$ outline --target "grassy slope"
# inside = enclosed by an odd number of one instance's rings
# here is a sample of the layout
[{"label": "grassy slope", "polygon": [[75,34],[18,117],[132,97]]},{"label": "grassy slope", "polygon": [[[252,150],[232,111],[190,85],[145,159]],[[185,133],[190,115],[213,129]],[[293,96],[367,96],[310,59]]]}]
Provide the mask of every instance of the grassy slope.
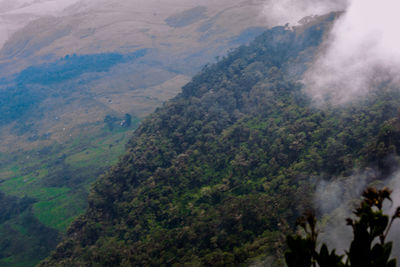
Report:
[{"label": "grassy slope", "polygon": [[[125,150],[125,145],[131,134],[132,128],[116,128],[111,132],[105,128],[101,128],[97,135],[91,136],[82,135],[77,137],[69,143],[61,145],[54,145],[26,152],[15,153],[11,155],[3,153],[1,157],[0,176],[2,180],[0,184],[0,190],[7,195],[22,198],[26,197],[35,200],[28,212],[22,213],[15,217],[0,224],[0,233],[4,242],[5,233],[11,224],[16,233],[17,238],[8,240],[12,243],[4,248],[5,252],[24,239],[28,245],[30,241],[29,236],[36,236],[39,232],[28,229],[34,221],[49,229],[54,229],[61,233],[65,232],[68,225],[80,214],[84,211],[87,205],[87,194],[89,186],[100,173],[117,162],[119,155]],[[27,246],[11,256],[0,255],[0,266],[34,266],[45,254],[34,256],[32,252],[36,244],[31,243],[32,247]]]},{"label": "grassy slope", "polygon": [[[82,189],[87,189],[90,184],[101,170],[115,163],[123,150],[126,142],[132,130],[124,131],[109,133],[104,132],[99,134],[99,136],[89,137],[85,136],[76,138],[71,144],[66,144],[61,146],[55,145],[51,147],[46,147],[44,152],[40,153],[35,150],[30,152],[24,152],[20,154],[13,155],[14,165],[10,166],[6,165],[0,169],[2,180],[0,185],[0,189],[7,194],[19,197],[26,196],[37,200],[34,206],[35,216],[46,225],[59,230],[64,231],[69,223],[72,219],[70,215],[76,215],[82,212],[85,206],[82,193]],[[83,178],[83,174],[93,177],[88,179],[83,179],[79,181],[80,183],[72,186],[67,183],[61,186],[53,186],[45,185],[49,182],[47,177],[60,176],[65,176],[61,173],[67,169],[71,176],[78,176]],[[68,196],[72,199],[77,199],[76,203],[70,203],[66,204]],[[99,165],[104,167],[99,169]]]}]

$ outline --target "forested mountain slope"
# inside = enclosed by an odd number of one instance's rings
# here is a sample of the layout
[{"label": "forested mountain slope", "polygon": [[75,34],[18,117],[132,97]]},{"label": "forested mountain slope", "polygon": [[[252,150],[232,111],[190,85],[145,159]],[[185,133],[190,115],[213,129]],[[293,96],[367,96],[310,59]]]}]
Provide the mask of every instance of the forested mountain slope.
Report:
[{"label": "forested mountain slope", "polygon": [[291,231],[297,218],[306,207],[312,206],[312,194],[315,180],[332,179],[337,176],[347,176],[366,167],[373,167],[381,177],[389,175],[395,163],[387,160],[388,156],[400,152],[400,123],[397,112],[400,105],[400,91],[385,86],[356,105],[316,108],[303,92],[299,80],[318,49],[327,30],[337,14],[329,14],[307,25],[293,29],[278,26],[267,31],[248,46],[242,46],[217,63],[205,69],[183,88],[183,92],[146,119],[136,131],[119,163],[101,177],[92,187],[87,212],[70,226],[67,237],[41,266],[173,266],[215,266],[266,263],[279,265],[284,249],[285,234]]},{"label": "forested mountain slope", "polygon": [[175,0],[0,0],[0,192],[5,195],[2,205],[6,211],[18,203],[24,203],[23,208],[11,213],[0,213],[0,266],[34,266],[48,255],[62,237],[72,220],[84,212],[87,206],[88,189],[97,176],[116,163],[138,122],[153,111],[165,101],[177,95],[181,89],[202,66],[241,44],[247,43],[268,28],[263,10],[264,0],[221,0],[217,1]]}]

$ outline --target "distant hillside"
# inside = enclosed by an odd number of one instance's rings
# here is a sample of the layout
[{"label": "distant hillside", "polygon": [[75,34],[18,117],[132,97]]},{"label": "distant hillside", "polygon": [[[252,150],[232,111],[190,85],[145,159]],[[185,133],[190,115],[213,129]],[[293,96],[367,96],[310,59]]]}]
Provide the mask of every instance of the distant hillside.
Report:
[{"label": "distant hillside", "polygon": [[[32,266],[48,255],[65,233],[68,225],[87,208],[88,189],[95,178],[116,163],[133,131],[141,120],[167,100],[177,95],[193,74],[199,71],[205,63],[216,61],[215,57],[224,55],[230,49],[250,41],[267,28],[261,9],[264,1],[232,0],[211,1],[177,0],[156,1],[128,0],[66,0],[61,1],[0,0],[0,88],[0,194],[4,193],[4,213],[0,213],[0,266]],[[22,202],[22,207],[9,214],[9,210]]]},{"label": "distant hillside", "polygon": [[321,44],[323,37],[336,15],[330,14],[293,30],[277,26],[264,33],[248,46],[242,46],[215,64],[206,68],[184,87],[182,93],[159,108],[141,124],[130,141],[125,154],[117,165],[100,177],[91,190],[88,210],[69,227],[67,236],[40,266],[170,266],[174,265],[207,266],[233,266],[259,264],[280,266],[284,248],[285,235],[294,229],[295,220],[305,208],[312,206],[313,190],[316,180],[350,176],[355,171],[370,167],[375,168],[381,177],[390,174],[393,163],[386,160],[389,155],[400,153],[400,120],[398,116],[400,93],[392,88],[382,88],[372,97],[350,106],[317,108],[312,105],[308,96],[303,94],[299,80]]},{"label": "distant hillside", "polygon": [[[3,103],[0,118],[2,126],[6,123],[20,125],[19,119],[32,121],[31,128],[42,135],[50,132],[49,140],[60,143],[70,141],[76,134],[73,129],[86,123],[92,129],[89,125],[103,120],[106,115],[112,114],[121,116],[127,113],[139,118],[146,116],[165,101],[175,96],[183,85],[205,64],[214,61],[216,56],[223,56],[229,49],[248,42],[266,29],[265,20],[260,12],[262,1],[204,1],[200,7],[197,1],[179,1],[171,0],[160,2],[131,0],[127,1],[86,0],[82,1],[71,0],[56,8],[50,1],[31,2],[19,1],[0,10],[0,18],[16,24],[6,29],[11,33],[7,41],[0,50],[0,92]],[[0,127],[0,134],[5,142],[0,142],[0,151],[9,152],[21,149],[27,150],[50,144],[48,141],[29,142],[29,134],[16,136],[6,127]],[[70,111],[86,104],[73,117],[69,116]],[[135,53],[143,53],[138,60],[132,60]],[[60,120],[53,120],[49,113],[53,114]],[[26,15],[26,21],[20,20],[22,15]],[[47,14],[38,7],[47,8]],[[49,106],[47,102],[57,103]],[[60,133],[64,127],[66,132]]]}]

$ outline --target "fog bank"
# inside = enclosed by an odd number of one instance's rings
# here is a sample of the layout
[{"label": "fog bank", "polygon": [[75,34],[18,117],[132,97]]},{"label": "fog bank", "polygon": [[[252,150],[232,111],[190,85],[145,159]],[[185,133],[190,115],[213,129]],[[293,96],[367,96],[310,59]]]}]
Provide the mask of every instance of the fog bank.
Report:
[{"label": "fog bank", "polygon": [[304,80],[306,91],[317,101],[330,101],[334,104],[340,104],[349,102],[364,96],[376,89],[384,82],[393,84],[400,80],[400,37],[399,33],[400,17],[397,13],[400,8],[400,2],[396,0],[351,0],[344,14],[337,20],[324,45],[314,63],[306,74]]},{"label": "fog bank", "polygon": [[[368,169],[363,172],[355,174],[350,177],[334,178],[329,181],[320,181],[317,185],[315,196],[315,206],[317,211],[322,217],[319,227],[321,231],[319,240],[320,244],[326,243],[329,249],[335,249],[340,254],[345,254],[345,250],[349,249],[351,240],[353,239],[352,227],[346,224],[346,218],[355,218],[353,211],[359,204],[362,199],[362,192],[369,186],[375,186],[379,188],[387,187],[393,190],[391,197],[393,202],[385,201],[384,206],[384,212],[391,217],[400,205],[400,169],[385,180],[377,181],[380,174],[372,169]],[[393,224],[388,237],[388,241],[393,241],[392,257],[400,258],[400,243],[397,241],[400,240],[400,219],[397,219]]]},{"label": "fog bank", "polygon": [[282,0],[278,1],[272,0],[267,0],[264,6],[263,12],[266,18],[267,22],[269,26],[283,25],[287,23],[293,26],[297,24],[301,19],[307,16],[318,15],[322,15],[334,11],[342,11],[346,9],[347,4],[347,0]]}]

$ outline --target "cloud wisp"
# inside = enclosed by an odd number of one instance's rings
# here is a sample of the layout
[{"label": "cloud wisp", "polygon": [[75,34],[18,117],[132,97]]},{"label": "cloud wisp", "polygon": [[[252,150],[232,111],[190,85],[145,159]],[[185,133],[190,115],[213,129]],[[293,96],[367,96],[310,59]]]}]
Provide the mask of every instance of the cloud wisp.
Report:
[{"label": "cloud wisp", "polygon": [[[363,191],[371,184],[378,187],[386,186],[393,190],[391,197],[393,202],[386,201],[384,207],[384,212],[390,216],[394,214],[396,209],[400,206],[400,169],[392,175],[384,180],[376,180],[381,174],[373,169],[368,169],[363,172],[355,174],[349,177],[337,177],[328,181],[321,180],[317,185],[314,200],[317,211],[323,216],[322,220],[320,238],[321,244],[326,243],[330,249],[335,248],[340,254],[344,254],[349,248],[350,243],[353,238],[352,228],[346,224],[346,218],[353,217],[352,211],[359,203]],[[392,255],[396,257],[400,257],[400,244],[395,240],[400,240],[400,220],[396,220],[393,224],[388,237],[388,241],[394,241],[393,246]]]},{"label": "cloud wisp", "polygon": [[347,103],[364,96],[377,88],[384,82],[393,83],[400,81],[400,31],[398,27],[400,23],[400,17],[397,13],[400,8],[400,2],[396,0],[351,0],[345,12],[335,23],[322,49],[304,78],[305,89],[316,101],[324,101],[328,100],[335,104]]},{"label": "cloud wisp", "polygon": [[334,11],[342,11],[346,9],[347,4],[347,0],[282,0],[278,1],[272,0],[267,0],[264,5],[264,9],[263,12],[266,18],[267,22],[269,26],[283,25],[288,23],[292,26],[294,26],[303,18],[307,16],[322,15]]},{"label": "cloud wisp", "polygon": [[326,243],[331,248],[335,248],[338,252],[343,254],[348,247],[352,238],[352,228],[346,225],[346,218],[351,217],[351,211],[355,205],[354,204],[360,197],[363,191],[372,180],[376,179],[378,173],[372,169],[368,169],[363,172],[357,173],[349,177],[337,177],[328,181],[322,179],[317,185],[314,199],[316,211],[323,216],[323,223],[320,236],[321,243]]}]

